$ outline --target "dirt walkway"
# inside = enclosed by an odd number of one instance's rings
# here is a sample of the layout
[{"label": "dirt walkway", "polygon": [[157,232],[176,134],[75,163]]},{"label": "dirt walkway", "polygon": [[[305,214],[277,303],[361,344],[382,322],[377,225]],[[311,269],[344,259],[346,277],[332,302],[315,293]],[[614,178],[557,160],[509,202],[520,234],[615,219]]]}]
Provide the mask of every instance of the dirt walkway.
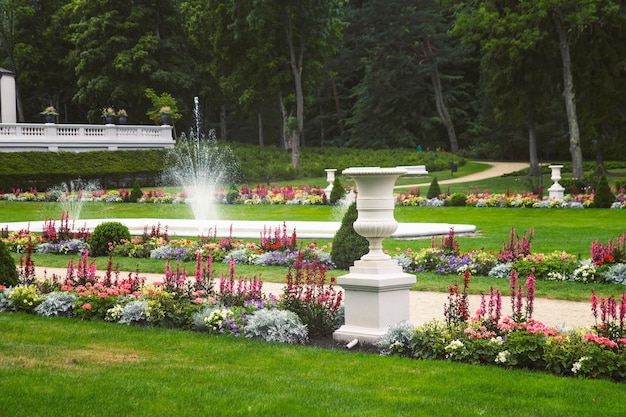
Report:
[{"label": "dirt walkway", "polygon": [[[446,180],[438,181],[439,184],[450,184],[477,181],[489,178],[497,177],[524,169],[529,167],[529,163],[511,162],[489,162],[484,164],[492,165],[491,167],[483,171],[468,175]],[[429,186],[430,182],[425,183],[413,184],[397,186],[394,188],[420,187],[423,186]]]},{"label": "dirt walkway", "polygon": [[[542,299],[536,299],[534,305],[534,312],[533,317],[547,325],[567,328],[592,326],[594,322],[589,303]],[[435,319],[444,320],[444,305],[447,301],[447,293],[419,291],[410,291],[410,321],[417,326]],[[66,276],[67,270],[62,268],[54,268],[36,267],[36,275],[40,277],[56,275],[63,278]],[[263,286],[264,292],[268,294],[280,295],[283,291],[284,284],[265,282]],[[469,295],[470,312],[472,316],[480,306],[481,300],[479,295]],[[146,279],[146,283],[163,282],[164,274],[139,274]],[[502,304],[502,315],[510,315],[510,305],[508,297],[503,297]],[[120,273],[120,278],[126,278],[129,272]],[[104,276],[104,271],[98,271],[97,275]]]}]

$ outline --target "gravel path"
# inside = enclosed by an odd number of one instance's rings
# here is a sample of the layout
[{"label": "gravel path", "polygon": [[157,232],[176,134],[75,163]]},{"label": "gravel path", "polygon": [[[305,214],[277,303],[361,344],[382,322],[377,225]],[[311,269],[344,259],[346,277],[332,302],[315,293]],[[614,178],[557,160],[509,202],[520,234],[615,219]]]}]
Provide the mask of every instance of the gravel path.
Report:
[{"label": "gravel path", "polygon": [[[546,325],[570,328],[584,326],[592,326],[594,322],[589,303],[558,300],[553,300],[537,298],[534,304],[534,312],[533,317],[541,321]],[[410,291],[410,321],[416,325],[422,324],[435,319],[444,320],[444,305],[447,301],[447,293],[419,291]],[[64,268],[54,268],[36,267],[36,276],[41,277],[51,277],[53,273],[61,277],[65,277],[67,272]],[[264,292],[276,295],[281,294],[284,284],[265,282],[263,286]],[[472,316],[480,306],[480,295],[469,295],[470,312]],[[164,276],[160,274],[139,274],[146,279],[146,283],[162,282]],[[502,311],[504,315],[510,315],[510,304],[508,296],[502,298]],[[122,272],[120,278],[128,277],[128,272]],[[104,276],[104,271],[98,271],[97,275]]]},{"label": "gravel path", "polygon": [[[468,175],[446,180],[438,181],[439,184],[447,184],[471,182],[490,178],[502,176],[502,175],[518,171],[529,167],[529,163],[511,162],[487,162],[491,167],[483,171]],[[422,186],[429,186],[430,182],[425,183],[413,184],[398,186],[395,188],[419,187]]]}]

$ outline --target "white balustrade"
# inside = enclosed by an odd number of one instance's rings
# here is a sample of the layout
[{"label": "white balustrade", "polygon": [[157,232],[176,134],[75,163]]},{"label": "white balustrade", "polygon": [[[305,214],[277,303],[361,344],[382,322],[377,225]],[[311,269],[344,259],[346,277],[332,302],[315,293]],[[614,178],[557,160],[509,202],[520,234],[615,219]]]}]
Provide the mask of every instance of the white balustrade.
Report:
[{"label": "white balustrade", "polygon": [[175,145],[172,126],[116,125],[82,125],[76,124],[0,123],[0,151],[12,152],[17,151],[82,151],[105,150],[148,149],[171,148]]}]

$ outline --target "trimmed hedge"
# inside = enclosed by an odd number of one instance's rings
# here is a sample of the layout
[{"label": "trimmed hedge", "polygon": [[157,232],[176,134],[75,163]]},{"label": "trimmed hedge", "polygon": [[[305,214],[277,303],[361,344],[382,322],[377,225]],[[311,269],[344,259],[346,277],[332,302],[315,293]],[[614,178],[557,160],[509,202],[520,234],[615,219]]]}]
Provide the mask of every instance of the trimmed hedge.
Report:
[{"label": "trimmed hedge", "polygon": [[[102,187],[110,188],[131,187],[137,180],[145,187],[168,185],[161,177],[167,150],[128,150],[123,151],[63,152],[14,152],[0,153],[0,191],[8,192],[14,188],[43,190],[78,179],[89,181],[98,181]],[[301,166],[296,169],[291,166],[291,152],[272,146],[259,146],[236,144],[229,144],[241,171],[237,182],[246,183],[264,183],[269,179],[275,181],[314,177],[325,177],[325,168],[336,168],[338,173],[351,166],[372,166],[425,165],[428,171],[446,170],[453,159],[459,167],[465,164],[465,160],[449,153],[421,152],[405,149],[369,150],[326,147],[320,148],[303,148],[301,152]]]}]

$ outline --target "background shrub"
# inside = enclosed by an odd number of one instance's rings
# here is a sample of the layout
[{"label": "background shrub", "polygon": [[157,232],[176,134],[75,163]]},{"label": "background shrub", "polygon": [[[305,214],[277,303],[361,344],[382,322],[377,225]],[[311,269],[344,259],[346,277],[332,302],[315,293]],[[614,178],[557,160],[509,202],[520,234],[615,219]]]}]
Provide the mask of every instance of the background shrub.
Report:
[{"label": "background shrub", "polygon": [[612,193],[609,186],[607,179],[605,175],[601,175],[598,181],[594,196],[594,207],[599,208],[610,208],[612,203],[615,201],[615,197]]},{"label": "background shrub", "polygon": [[356,202],[352,202],[342,220],[342,223],[334,238],[331,253],[331,259],[338,269],[347,269],[354,264],[354,261],[359,259],[369,251],[369,243],[366,238],[359,235],[353,228],[353,223],[358,219],[358,213],[356,207]]},{"label": "background shrub", "polygon": [[135,203],[140,199],[143,197],[143,193],[141,189],[139,181],[136,180],[133,185],[133,187],[130,193],[129,197],[129,201]]},{"label": "background shrub", "polygon": [[13,286],[17,285],[19,281],[19,277],[14,260],[13,260],[8,249],[0,239],[0,285],[9,286]]},{"label": "background shrub", "polygon": [[[44,190],[80,178],[86,181],[97,181],[104,187],[110,188],[129,187],[137,180],[145,187],[171,185],[171,180],[162,176],[167,150],[125,150],[120,151],[66,152],[0,152],[0,191],[10,191],[14,188]],[[306,147],[301,150],[301,166],[296,169],[291,164],[291,153],[274,146],[260,146],[245,144],[229,143],[234,158],[241,169],[240,176],[237,181],[243,183],[254,183],[312,177],[326,177],[325,168],[336,168],[338,173],[351,166],[372,166],[425,165],[428,171],[438,171],[448,169],[452,160],[460,167],[467,163],[464,159],[449,153],[419,152],[409,149],[350,149],[331,147]]]},{"label": "background shrub", "polygon": [[330,194],[329,199],[330,204],[333,205],[343,198],[346,193],[344,188],[338,176],[336,176],[333,185],[333,187]]},{"label": "background shrub", "polygon": [[130,240],[131,238],[129,230],[127,226],[119,222],[104,222],[95,227],[89,242],[90,243],[91,253],[95,256],[101,256],[109,253],[109,243],[119,244],[121,240]]},{"label": "background shrub", "polygon": [[439,185],[436,177],[435,176],[431,182],[427,195],[427,199],[431,199],[435,198],[441,194],[440,186]]},{"label": "background shrub", "polygon": [[450,206],[459,207],[463,207],[466,205],[467,195],[464,193],[455,193],[450,196],[449,202]]}]

